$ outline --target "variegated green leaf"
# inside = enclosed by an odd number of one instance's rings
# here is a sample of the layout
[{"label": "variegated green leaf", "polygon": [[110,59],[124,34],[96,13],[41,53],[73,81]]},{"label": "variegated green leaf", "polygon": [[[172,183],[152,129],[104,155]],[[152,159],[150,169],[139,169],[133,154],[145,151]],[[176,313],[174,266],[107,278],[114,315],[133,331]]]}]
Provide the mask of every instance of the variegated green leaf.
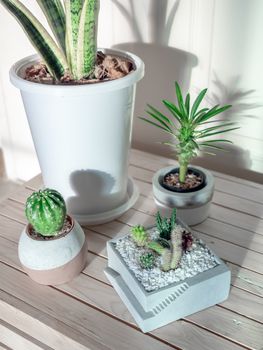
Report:
[{"label": "variegated green leaf", "polygon": [[65,12],[62,4],[60,0],[37,0],[37,1],[43,12],[44,13],[47,20],[54,35],[57,40],[59,45],[65,54],[66,54],[65,36],[66,34],[66,25]]},{"label": "variegated green leaf", "polygon": [[77,73],[78,79],[83,77],[87,77],[94,71],[95,67],[97,52],[97,27],[99,8],[99,0],[85,0],[83,6],[80,20],[78,36],[77,62]]},{"label": "variegated green leaf", "polygon": [[65,56],[61,50],[56,44],[52,38],[37,19],[33,15],[20,1],[16,0],[0,0],[0,1],[6,8],[17,20],[23,28],[30,40],[33,45],[37,50],[44,60],[48,68],[51,75],[58,79],[62,77],[68,69],[68,67]]},{"label": "variegated green leaf", "polygon": [[64,0],[65,9],[66,15],[66,53],[69,64],[74,78],[78,80],[77,69],[77,56],[78,36],[79,28],[81,13],[83,6],[84,0]]}]

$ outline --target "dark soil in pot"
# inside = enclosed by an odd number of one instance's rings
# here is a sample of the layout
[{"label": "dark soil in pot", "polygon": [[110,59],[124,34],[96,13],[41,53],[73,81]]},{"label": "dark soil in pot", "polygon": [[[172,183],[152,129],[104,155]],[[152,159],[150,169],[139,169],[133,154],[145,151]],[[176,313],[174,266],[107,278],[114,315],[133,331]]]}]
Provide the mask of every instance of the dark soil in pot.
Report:
[{"label": "dark soil in pot", "polygon": [[179,182],[179,168],[172,169],[169,173],[165,174],[163,178],[159,180],[161,185],[162,186],[166,189],[175,192],[184,193],[197,191],[205,187],[206,183],[206,178],[205,174],[201,171],[197,169],[190,167],[189,167],[187,172],[186,179],[184,183]]},{"label": "dark soil in pot", "polygon": [[40,62],[27,68],[25,74],[25,80],[33,82],[54,85],[78,85],[98,83],[117,79],[121,78],[127,75],[136,69],[134,63],[126,58],[110,55],[106,55],[102,52],[100,50],[97,54],[97,60],[95,70],[92,76],[84,79],[78,80],[74,80],[68,75],[63,76],[59,82],[52,78],[48,71],[48,69],[45,64]]},{"label": "dark soil in pot", "polygon": [[74,225],[74,222],[72,218],[68,215],[67,216],[64,223],[64,224],[62,228],[56,235],[52,236],[44,236],[39,233],[36,231],[35,230],[31,224],[28,224],[27,227],[26,232],[29,237],[34,240],[43,241],[48,241],[58,239],[66,236],[72,229]]}]

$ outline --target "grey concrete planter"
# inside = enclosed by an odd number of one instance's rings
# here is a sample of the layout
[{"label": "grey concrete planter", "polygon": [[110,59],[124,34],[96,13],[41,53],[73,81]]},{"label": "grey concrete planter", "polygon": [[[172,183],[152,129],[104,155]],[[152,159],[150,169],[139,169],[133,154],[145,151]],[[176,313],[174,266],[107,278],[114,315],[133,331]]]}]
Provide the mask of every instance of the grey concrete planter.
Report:
[{"label": "grey concrete planter", "polygon": [[143,332],[148,332],[177,320],[226,300],[229,294],[231,276],[230,271],[224,263],[216,256],[217,266],[191,277],[151,292],[147,292],[131,270],[127,266],[122,257],[115,247],[116,242],[121,238],[110,240],[107,244],[108,262],[108,266],[105,270],[105,274],[109,280]]},{"label": "grey concrete planter", "polygon": [[202,171],[206,176],[206,185],[201,189],[194,192],[182,193],[174,192],[164,188],[161,184],[161,182],[165,174],[174,169],[174,165],[161,169],[154,174],[152,182],[153,184],[153,191],[155,202],[159,211],[160,211],[163,216],[170,216],[173,208],[177,208],[177,216],[187,224],[190,225],[195,225],[200,223],[208,217],[211,203],[214,191],[214,178],[210,171],[203,168],[196,166],[193,167]]}]

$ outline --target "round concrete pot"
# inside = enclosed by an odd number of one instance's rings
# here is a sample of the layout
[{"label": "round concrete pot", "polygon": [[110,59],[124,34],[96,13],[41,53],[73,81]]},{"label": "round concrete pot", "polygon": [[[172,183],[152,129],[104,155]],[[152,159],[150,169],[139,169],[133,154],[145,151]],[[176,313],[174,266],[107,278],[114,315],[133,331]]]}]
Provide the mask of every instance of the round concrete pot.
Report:
[{"label": "round concrete pot", "polygon": [[[113,220],[109,213],[114,210],[119,217],[135,203],[131,198],[139,197],[129,193],[129,182],[133,182],[132,179],[128,180],[128,159],[131,139],[136,83],[144,76],[144,64],[140,58],[130,53],[114,50],[101,50],[106,54],[113,55],[128,59],[134,63],[135,69],[124,77],[115,80],[92,84],[74,85],[52,85],[35,83],[23,79],[26,68],[40,61],[37,55],[27,57],[16,63],[10,70],[10,80],[20,90],[43,177],[45,187],[54,188],[62,194],[67,204],[68,212],[84,224],[100,224],[102,218],[108,217],[109,221]],[[131,189],[135,190],[136,186],[132,183]]]},{"label": "round concrete pot", "polygon": [[153,192],[155,201],[159,211],[165,216],[170,216],[173,208],[177,208],[177,214],[179,218],[189,225],[195,225],[200,223],[208,217],[211,202],[214,190],[214,176],[207,170],[197,166],[191,167],[203,172],[206,178],[204,187],[197,191],[184,193],[171,191],[164,188],[161,184],[165,175],[174,169],[174,165],[161,169],[154,174],[153,181]]},{"label": "round concrete pot", "polygon": [[86,264],[87,250],[87,245],[85,235],[82,229],[78,223],[69,216],[73,226],[68,234],[48,240],[33,239],[28,232],[33,227],[29,224],[25,227],[20,237],[18,248],[18,255],[23,268],[32,280],[38,283],[46,285],[58,285],[68,282],[78,275],[84,268]]}]

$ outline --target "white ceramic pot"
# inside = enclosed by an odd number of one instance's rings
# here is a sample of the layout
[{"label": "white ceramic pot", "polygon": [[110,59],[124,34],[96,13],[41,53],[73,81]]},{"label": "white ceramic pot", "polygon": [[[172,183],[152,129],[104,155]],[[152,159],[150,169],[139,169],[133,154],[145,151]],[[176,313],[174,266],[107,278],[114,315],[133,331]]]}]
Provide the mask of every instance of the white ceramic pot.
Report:
[{"label": "white ceramic pot", "polygon": [[46,285],[58,285],[68,282],[78,275],[84,268],[86,264],[87,250],[87,245],[85,235],[79,224],[71,218],[72,226],[71,231],[64,236],[48,240],[37,240],[32,238],[28,233],[30,229],[31,225],[27,225],[24,229],[20,237],[18,248],[18,253],[20,261],[24,270],[32,279],[38,283]]},{"label": "white ceramic pot", "polygon": [[194,192],[182,193],[170,191],[161,185],[163,179],[165,175],[174,169],[174,165],[161,169],[154,174],[152,182],[153,182],[153,192],[156,205],[161,214],[168,217],[171,215],[173,208],[177,208],[177,216],[184,222],[189,225],[195,225],[201,223],[208,217],[211,203],[214,191],[214,176],[207,170],[197,166],[193,166],[191,167],[203,172],[206,178],[205,182],[205,186],[201,189]]},{"label": "white ceramic pot", "polygon": [[[45,186],[58,190],[66,200],[68,210],[79,222],[89,224],[99,224],[104,217],[108,217],[108,221],[121,214],[134,204],[138,196],[136,187],[131,179],[128,182],[128,158],[131,140],[133,113],[135,97],[136,83],[144,76],[144,64],[138,57],[129,53],[113,50],[103,50],[104,53],[128,58],[133,61],[136,68],[133,72],[122,78],[107,82],[84,85],[51,85],[29,82],[22,78],[27,67],[32,65],[39,59],[36,55],[25,58],[15,64],[10,71],[11,82],[20,90],[41,169]],[[128,191],[128,184],[132,192]]]}]

